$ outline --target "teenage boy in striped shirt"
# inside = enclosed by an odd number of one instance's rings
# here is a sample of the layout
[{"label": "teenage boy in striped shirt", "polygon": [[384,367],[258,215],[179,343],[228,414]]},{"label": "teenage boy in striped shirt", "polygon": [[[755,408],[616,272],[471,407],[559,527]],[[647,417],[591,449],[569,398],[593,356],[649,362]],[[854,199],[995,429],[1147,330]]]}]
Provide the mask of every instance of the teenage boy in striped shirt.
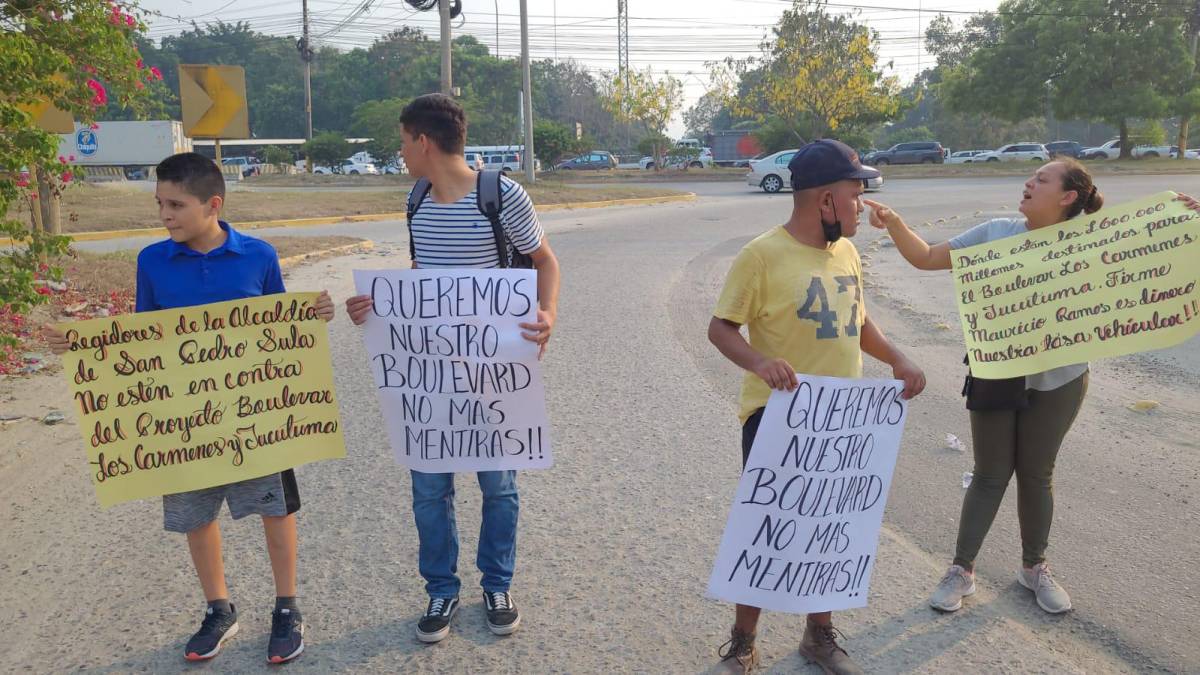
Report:
[{"label": "teenage boy in striped shirt", "polygon": [[[498,249],[490,222],[477,205],[480,175],[465,164],[466,118],[462,107],[448,95],[430,94],[416,98],[401,112],[402,155],[411,174],[428,179],[433,184],[411,218],[413,268],[500,268]],[[411,471],[414,515],[419,537],[419,571],[425,580],[429,601],[415,633],[421,642],[434,643],[446,637],[458,606],[461,581],[457,575],[458,539],[453,507],[455,474]],[[514,470],[476,472],[483,498],[482,521],[477,557],[489,630],[498,635],[512,634],[521,620],[509,590],[514,572],[519,501]],[[540,359],[555,325],[559,284],[559,264],[539,223],[530,198],[519,184],[501,175],[501,224],[508,241],[516,251],[529,256],[537,272],[539,308],[536,322],[522,324],[524,338],[539,344]],[[363,324],[372,308],[371,296],[359,295],[347,300],[347,310],[354,324]]]}]

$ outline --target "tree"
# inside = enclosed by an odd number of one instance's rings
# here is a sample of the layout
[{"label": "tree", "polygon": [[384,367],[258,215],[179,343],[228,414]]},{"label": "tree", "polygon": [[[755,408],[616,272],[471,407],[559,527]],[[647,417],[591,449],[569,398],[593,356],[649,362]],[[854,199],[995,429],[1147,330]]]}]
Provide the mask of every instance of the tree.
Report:
[{"label": "tree", "polygon": [[726,109],[724,101],[720,91],[708,91],[699,98],[696,103],[683,113],[683,121],[686,127],[686,135],[690,137],[701,138],[708,133],[716,129],[715,122]]},{"label": "tree", "polygon": [[[1035,139],[1048,137],[1048,121],[1038,116],[1015,123],[985,112],[958,112],[948,109],[943,98],[942,76],[951,69],[939,64],[925,71],[900,92],[902,117],[895,123],[879,130],[874,134],[876,143],[883,147],[905,140],[938,140],[946,147],[959,149],[972,148],[994,148],[1017,139]],[[910,138],[902,132],[913,128],[923,128],[925,136],[918,138]]]},{"label": "tree", "polygon": [[645,156],[653,156],[655,152],[655,147],[669,147],[674,141],[664,134],[650,134],[639,140],[636,148],[639,153]]},{"label": "tree", "polygon": [[[251,23],[218,21],[163,38],[161,47],[143,38],[139,43],[146,62],[164,72],[167,86],[153,92],[165,118],[179,119],[177,68],[179,63],[209,63],[245,65],[250,126],[254,136],[294,138],[306,134],[302,66],[294,38],[259,33]],[[371,101],[406,100],[439,89],[440,52],[438,43],[416,28],[405,27],[380,37],[368,46],[347,50],[326,46],[317,50],[313,64],[314,126],[348,135],[356,134],[352,111]],[[470,141],[479,144],[519,144],[521,138],[519,101],[520,78],[517,60],[497,58],[486,45],[471,35],[458,35],[452,44],[456,85],[461,88],[460,102],[468,113]],[[531,63],[535,118],[560,122],[572,129],[577,122],[602,146],[617,147],[644,133],[640,124],[619,123],[599,102],[599,82],[585,67],[573,61],[542,61]],[[104,119],[133,119],[135,112],[111,105],[104,113]]]},{"label": "tree", "polygon": [[894,77],[885,77],[877,68],[876,33],[846,16],[826,12],[826,0],[795,0],[761,46],[762,56],[740,60],[730,58],[711,65],[714,82],[735,114],[756,117],[761,120],[773,117],[790,126],[796,135],[817,138],[828,136],[843,126],[865,125],[890,119],[898,110],[897,84]]},{"label": "tree", "polygon": [[1066,119],[1084,119],[1108,122],[1120,130],[1122,158],[1130,157],[1129,121],[1134,118],[1162,118],[1173,103],[1168,93],[1189,76],[1190,58],[1183,39],[1182,20],[1168,6],[1131,0],[1107,0],[1104,12],[1083,13],[1075,0],[1007,0],[999,6],[1000,39],[988,49],[976,50],[964,64],[946,73],[945,96],[952,109],[963,112],[990,112],[1013,122],[1041,115],[1049,104],[1056,116]]},{"label": "tree", "polygon": [[282,147],[273,145],[265,148],[262,152],[264,162],[282,169],[286,166],[292,164],[294,157],[291,151]]},{"label": "tree", "polygon": [[531,63],[532,86],[534,93],[533,103],[535,119],[547,119],[563,123],[572,129],[577,122],[582,126],[583,132],[595,140],[580,151],[590,150],[595,147],[628,148],[630,140],[645,133],[640,124],[631,124],[617,119],[601,103],[600,81],[582,65],[569,59],[561,61],[544,60]]},{"label": "tree", "polygon": [[574,151],[575,140],[573,131],[563,124],[550,120],[539,120],[535,121],[533,131],[534,145],[543,160],[552,165],[556,163]]},{"label": "tree", "polygon": [[335,132],[323,132],[316,135],[302,146],[303,152],[312,159],[314,163],[330,167],[339,166],[343,160],[351,154],[351,145],[341,135]]},{"label": "tree", "polygon": [[[628,70],[623,74],[613,74],[604,80],[601,99],[605,108],[616,118],[624,121],[641,123],[653,134],[664,136],[666,127],[675,113],[681,106],[683,89],[681,81],[667,73],[661,78],[655,78],[651,68],[644,71]],[[656,172],[662,166],[661,155],[662,145],[654,144],[653,153]]]},{"label": "tree", "polygon": [[367,150],[374,158],[381,160],[394,158],[401,147],[400,128],[400,114],[410,100],[397,98],[383,100],[369,101],[360,105],[354,109],[350,126],[351,133],[357,136],[373,139],[365,145]]},{"label": "tree", "polygon": [[961,29],[955,28],[953,22],[943,14],[939,14],[925,29],[925,49],[936,56],[938,67],[951,68],[961,65],[981,47],[997,43],[1000,39],[1001,25],[997,14],[990,12],[970,16]]},{"label": "tree", "polygon": [[772,116],[768,118],[752,133],[765,153],[772,153],[787,149],[798,147],[806,142],[805,138],[798,134],[791,124],[777,117]]},{"label": "tree", "polygon": [[1197,71],[1198,48],[1200,50],[1200,10],[1189,14],[1182,24],[1187,34],[1186,38],[1190,43],[1190,58],[1186,78],[1181,80],[1173,91],[1172,109],[1179,117],[1179,127],[1176,145],[1180,148],[1176,159],[1186,160],[1191,119],[1200,112],[1200,75]]},{"label": "tree", "polygon": [[1160,121],[1156,120],[1138,120],[1130,122],[1129,127],[1130,135],[1135,145],[1143,145],[1160,146],[1166,144],[1166,131]]},{"label": "tree", "polygon": [[[130,5],[93,0],[15,0],[0,4],[0,234],[15,242],[0,260],[0,311],[19,315],[46,299],[36,284],[39,276],[61,279],[61,270],[45,265],[48,258],[66,252],[69,239],[58,235],[58,197],[75,176],[71,157],[57,157],[58,137],[39,128],[34,113],[47,103],[73,116],[78,123],[93,124],[99,111],[112,99],[134,110],[143,109],[162,74],[142,61],[133,37],[146,29]],[[30,226],[12,218],[13,207],[29,206]],[[0,334],[0,344],[13,345],[16,337]]]}]

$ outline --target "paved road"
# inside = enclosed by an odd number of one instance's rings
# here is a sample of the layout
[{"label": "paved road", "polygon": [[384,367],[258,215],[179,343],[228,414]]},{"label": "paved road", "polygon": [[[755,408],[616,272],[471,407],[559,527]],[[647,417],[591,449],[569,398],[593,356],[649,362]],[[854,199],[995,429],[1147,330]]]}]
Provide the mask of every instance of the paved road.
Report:
[{"label": "paved road", "polygon": [[[477,598],[470,596],[451,639],[432,650],[415,644],[410,633],[421,602],[406,478],[390,461],[357,331],[342,317],[332,325],[336,370],[351,458],[306,467],[300,472],[307,503],[301,523],[303,595],[313,626],[311,649],[296,666],[306,670],[441,672],[702,672],[711,666],[730,619],[730,609],[701,596],[739,470],[734,402],[739,374],[704,341],[704,328],[730,259],[750,237],[787,217],[790,196],[763,194],[732,182],[682,185],[702,196],[696,203],[551,213],[543,217],[565,271],[560,324],[546,366],[558,465],[551,471],[525,474],[517,598],[527,613],[524,627],[503,651],[482,627]],[[928,369],[930,387],[913,408],[890,502],[871,607],[843,615],[853,652],[881,672],[1091,672],[1200,670],[1200,645],[1192,639],[1200,549],[1195,533],[1200,469],[1195,420],[1200,412],[1200,344],[1097,364],[1087,406],[1059,459],[1058,511],[1050,554],[1078,609],[1062,618],[1043,615],[1011,577],[1020,556],[1012,496],[1006,502],[979,561],[981,595],[957,616],[935,616],[923,602],[951,554],[968,457],[942,448],[946,433],[970,436],[960,398],[962,341],[934,324],[955,322],[948,275],[913,276],[887,248],[868,254],[872,315]],[[194,581],[180,540],[156,533],[157,506],[151,502],[96,512],[67,434],[43,453],[56,471],[0,473],[11,485],[0,489],[0,520],[13,525],[0,558],[0,613],[22,612],[0,668],[84,669],[105,672],[175,669],[179,641],[192,625],[179,609],[196,605]],[[939,240],[991,214],[1010,212],[1020,196],[1020,179],[893,180],[878,196]],[[350,294],[349,269],[401,265],[407,245],[402,221],[281,230],[279,234],[342,234],[370,237],[381,252],[320,263],[291,274],[292,288],[328,287],[337,298]],[[257,611],[271,594],[256,527],[241,522],[229,528],[230,578],[246,611]],[[765,653],[775,673],[803,669],[794,649],[799,620],[772,614],[763,623]],[[1168,187],[1200,194],[1200,177],[1155,177],[1104,178],[1101,187],[1111,204]],[[459,481],[465,587],[478,583],[471,564],[478,493],[464,478]],[[263,617],[253,616],[220,668],[258,668]],[[92,542],[69,563],[35,564],[38,556],[62,559],[82,529],[113,534]],[[1159,399],[1164,407],[1151,417],[1124,409],[1136,398]],[[865,253],[879,234],[865,230],[856,242]],[[60,496],[27,505],[40,488]],[[85,243],[94,250],[144,241]],[[53,661],[64,650],[74,661]]]}]

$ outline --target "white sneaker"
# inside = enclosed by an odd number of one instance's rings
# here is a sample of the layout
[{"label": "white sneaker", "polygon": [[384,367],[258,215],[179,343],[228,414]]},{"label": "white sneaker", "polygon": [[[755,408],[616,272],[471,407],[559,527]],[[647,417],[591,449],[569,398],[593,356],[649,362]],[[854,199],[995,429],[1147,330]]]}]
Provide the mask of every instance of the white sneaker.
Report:
[{"label": "white sneaker", "polygon": [[945,574],[929,600],[930,606],[940,611],[949,612],[956,611],[962,607],[962,598],[976,593],[976,587],[973,573],[967,571],[959,565],[951,565]]},{"label": "white sneaker", "polygon": [[1070,598],[1066,591],[1053,579],[1047,563],[1043,562],[1030,569],[1022,568],[1018,573],[1017,577],[1020,584],[1035,593],[1037,603],[1044,611],[1055,614],[1069,611],[1072,607]]}]

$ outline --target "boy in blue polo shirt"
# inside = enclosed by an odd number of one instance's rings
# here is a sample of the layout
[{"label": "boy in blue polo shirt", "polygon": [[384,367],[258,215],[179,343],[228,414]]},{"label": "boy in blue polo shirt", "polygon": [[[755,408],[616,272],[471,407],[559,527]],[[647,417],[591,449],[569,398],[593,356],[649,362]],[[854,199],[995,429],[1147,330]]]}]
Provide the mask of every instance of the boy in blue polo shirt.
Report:
[{"label": "boy in blue polo shirt", "polygon": [[[285,292],[277,255],[270,243],[239,233],[219,218],[226,190],[221,170],[212,160],[196,153],[182,153],[166,158],[157,167],[156,197],[160,220],[171,238],[145,247],[138,256],[136,300],[137,312],[192,306]],[[268,649],[269,663],[284,663],[300,655],[304,648],[302,618],[296,602],[297,533],[294,514],[301,506],[293,470],[216,487],[163,496],[164,526],[168,531],[186,533],[190,553],[208,604],[201,628],[185,646],[185,658],[193,662],[215,658],[224,643],[238,632],[237,613],[229,599],[224,573],[220,532],[217,520],[224,501],[235,519],[254,514],[261,515],[277,594]],[[322,291],[316,306],[319,316],[328,321],[335,315],[331,298]],[[51,349],[60,354],[70,349],[64,335],[48,328]]]}]

